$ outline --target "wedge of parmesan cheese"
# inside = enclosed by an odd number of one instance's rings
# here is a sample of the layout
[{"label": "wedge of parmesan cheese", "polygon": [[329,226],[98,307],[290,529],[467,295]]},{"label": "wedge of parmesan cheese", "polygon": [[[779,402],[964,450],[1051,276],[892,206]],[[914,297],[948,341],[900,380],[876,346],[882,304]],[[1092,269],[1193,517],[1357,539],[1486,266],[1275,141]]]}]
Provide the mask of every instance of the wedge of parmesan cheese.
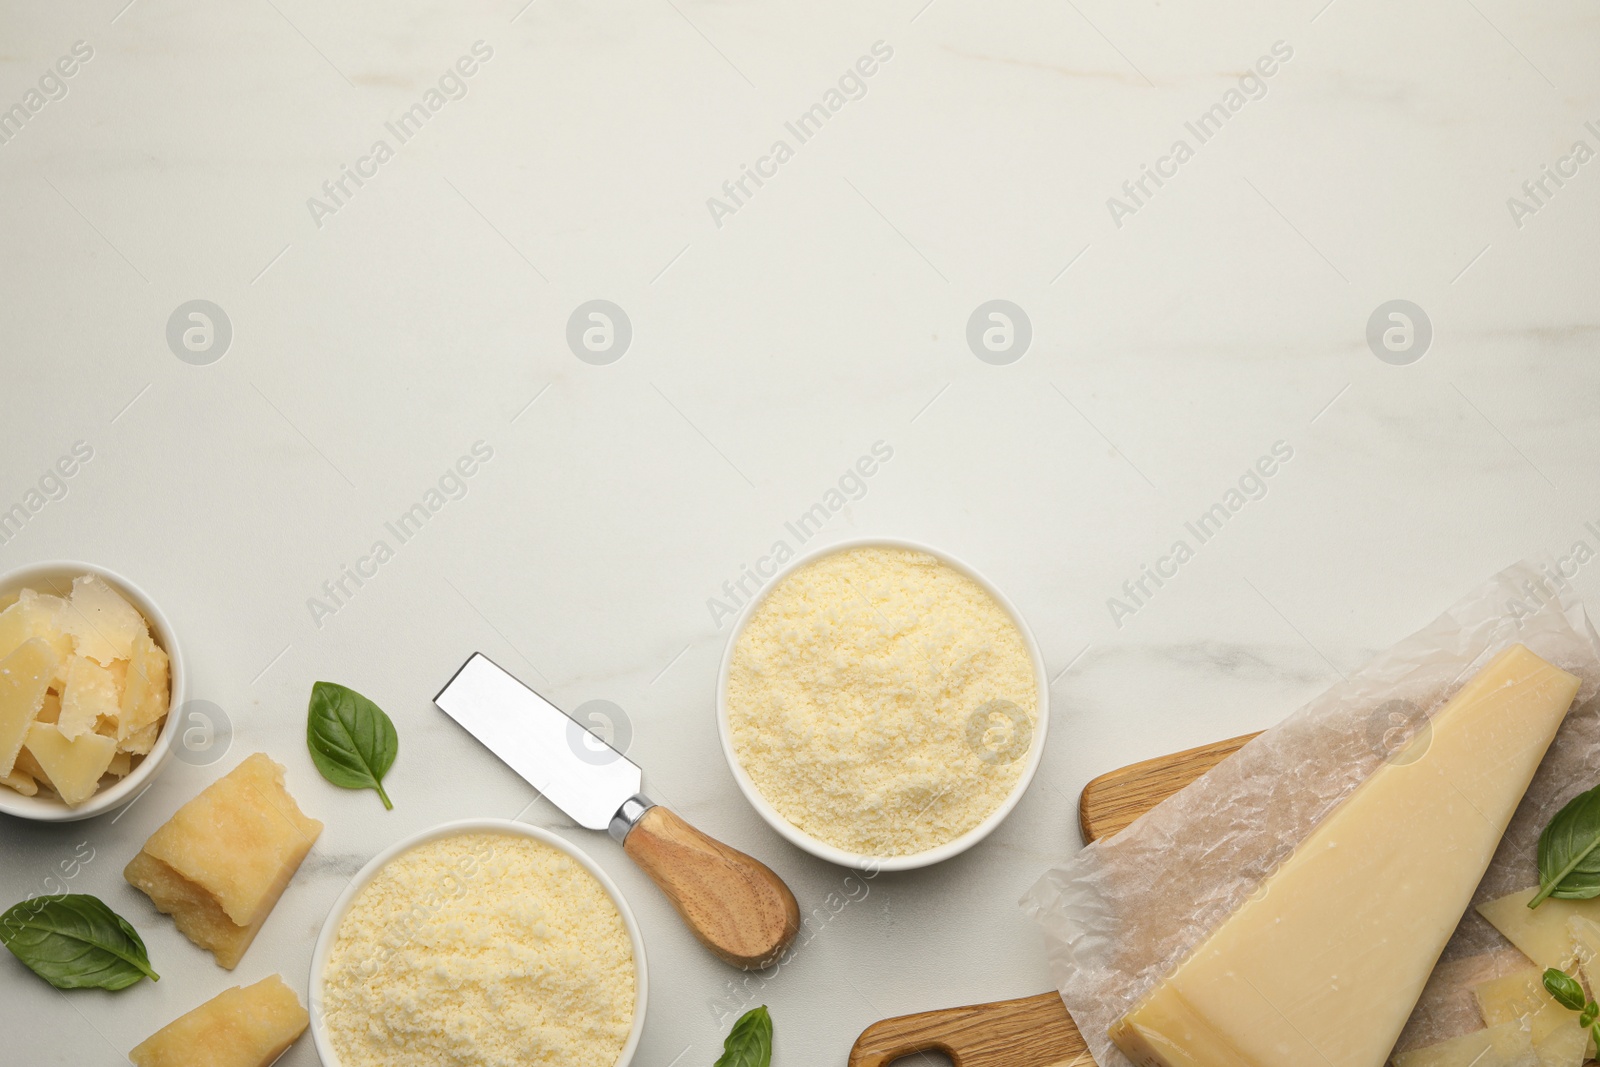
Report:
[{"label": "wedge of parmesan cheese", "polygon": [[70,806],[78,806],[94,795],[117,750],[116,740],[91,732],[68,740],[56,725],[33,723],[27,735],[27,748],[43,767],[60,798]]},{"label": "wedge of parmesan cheese", "polygon": [[0,776],[9,775],[41,707],[48,687],[57,670],[58,657],[49,643],[39,638],[30,638],[0,660]]},{"label": "wedge of parmesan cheese", "polygon": [[1542,1067],[1529,1034],[1514,1022],[1508,1022],[1433,1045],[1398,1054],[1393,1059],[1394,1067]]},{"label": "wedge of parmesan cheese", "polygon": [[1579,680],[1517,644],[1502,652],[1440,709],[1402,758],[1382,764],[1315,828],[1250,898],[1110,1030],[1121,1051],[1143,1067],[1229,1067],[1299,1063],[1331,1067],[1380,1067],[1385,1062],[1579,688]]},{"label": "wedge of parmesan cheese", "polygon": [[284,768],[257,752],[179,809],[169,821],[155,832],[125,869],[125,878],[151,898],[157,909],[172,916],[179,930],[199,946],[212,952],[220,966],[232,970],[248,947],[322,829],[321,823],[304,815],[284,787]]},{"label": "wedge of parmesan cheese", "polygon": [[310,1018],[294,992],[276,974],[250,986],[230,988],[169,1024],[130,1051],[129,1058],[138,1067],[266,1067],[280,1057],[306,1029]]},{"label": "wedge of parmesan cheese", "polygon": [[1536,886],[1478,905],[1476,910],[1518,949],[1541,968],[1564,969],[1573,959],[1576,950],[1568,921],[1578,917],[1600,922],[1600,899],[1580,900],[1546,899],[1534,910],[1526,906],[1539,891]]}]

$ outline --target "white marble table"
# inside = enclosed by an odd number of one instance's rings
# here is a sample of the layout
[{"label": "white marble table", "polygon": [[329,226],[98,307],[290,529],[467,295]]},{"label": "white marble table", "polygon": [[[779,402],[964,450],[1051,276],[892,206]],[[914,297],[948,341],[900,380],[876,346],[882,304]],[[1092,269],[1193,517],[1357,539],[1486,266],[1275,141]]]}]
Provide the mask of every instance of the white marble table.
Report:
[{"label": "white marble table", "polygon": [[[1135,759],[1265,726],[1519,556],[1600,544],[1597,281],[1600,164],[1571,154],[1600,149],[1600,12],[1579,0],[1247,3],[717,3],[659,0],[635,4],[108,0],[28,5],[0,9],[0,107],[23,106],[0,144],[0,334],[6,378],[0,511],[22,500],[55,459],[83,440],[95,458],[0,545],[0,569],[57,556],[99,561],[143,583],[181,628],[194,696],[226,711],[232,751],[210,766],[175,761],[126,815],[52,829],[0,819],[0,903],[22,898],[83,846],[95,857],[71,879],[136,921],[164,978],[118,994],[59,994],[0,956],[0,1024],[8,1063],[112,1065],[154,1028],[230,984],[281,971],[303,994],[312,943],[328,907],[357,868],[384,845],[448,818],[513,815],[568,835],[616,876],[645,925],[653,984],[640,1067],[710,1067],[733,1003],[771,1005],[781,1067],[840,1064],[859,1029],[882,1016],[1048,989],[1042,945],[1014,902],[1047,864],[1079,847],[1073,803],[1087,778]],[[986,844],[937,869],[876,879],[867,898],[810,927],[793,964],[741,991],[607,839],[573,828],[431,706],[429,698],[471,650],[493,654],[568,708],[607,699],[625,710],[649,789],[709,830],[771,862],[813,909],[847,876],[788,847],[743,803],[716,745],[712,690],[729,623],[709,604],[881,440],[894,454],[811,542],[882,532],[941,545],[987,572],[1020,604],[1046,653],[1056,717],[1041,773],[1015,814]],[[227,977],[121,881],[121,865],[182,801],[255,749],[288,764],[292,790],[329,828],[241,967]],[[389,709],[402,732],[392,811],[318,779],[302,743],[307,690],[323,677],[359,688]],[[481,440],[493,456],[404,543],[388,529]],[[625,308],[632,339],[607,351],[568,348],[568,317],[596,298]],[[1203,542],[1187,529],[1280,442],[1282,461]],[[169,347],[167,320],[193,299],[223,309],[232,338],[194,336]],[[968,319],[991,299],[1023,309],[1032,341],[1018,357],[1021,320],[969,348]],[[1417,305],[1407,328],[1370,348],[1368,318],[1393,299]],[[319,612],[307,602],[357,564],[377,572]],[[1170,575],[1129,599],[1147,564]],[[1580,567],[1579,588],[1600,593],[1600,567]],[[308,1038],[283,1063],[318,1062]]]}]

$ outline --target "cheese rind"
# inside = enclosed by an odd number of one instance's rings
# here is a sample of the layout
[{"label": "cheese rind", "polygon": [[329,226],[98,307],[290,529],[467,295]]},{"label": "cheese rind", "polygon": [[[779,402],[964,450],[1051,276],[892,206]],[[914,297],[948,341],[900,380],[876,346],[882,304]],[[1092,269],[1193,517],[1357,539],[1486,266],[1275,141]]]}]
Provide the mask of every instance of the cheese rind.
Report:
[{"label": "cheese rind", "polygon": [[49,685],[58,670],[58,657],[48,642],[39,638],[30,638],[0,660],[0,776],[9,775],[43,702]]},{"label": "cheese rind", "polygon": [[1528,909],[1527,904],[1539,892],[1536,886],[1478,905],[1475,909],[1519,950],[1540,967],[1562,969],[1573,959],[1575,948],[1569,924],[1571,918],[1600,919],[1600,899],[1574,900],[1548,898],[1535,909]]},{"label": "cheese rind", "polygon": [[1109,1032],[1117,1047],[1143,1067],[1266,1067],[1301,1062],[1330,1067],[1382,1067],[1579,688],[1579,680],[1518,645],[1503,651],[1434,716],[1430,729],[1414,739],[1406,757],[1382,764],[1314,829],[1252,896]]},{"label": "cheese rind", "polygon": [[273,1062],[305,1031],[310,1018],[294,992],[276,974],[248,987],[230,987],[212,999],[173,1021],[130,1051],[129,1058],[138,1067],[265,1067]]},{"label": "cheese rind", "polygon": [[149,896],[159,910],[172,915],[179,930],[201,947],[212,951],[220,965],[231,970],[255,936],[322,829],[321,823],[304,815],[284,787],[284,768],[257,752],[186,804],[153,834],[124,872],[127,880]]}]

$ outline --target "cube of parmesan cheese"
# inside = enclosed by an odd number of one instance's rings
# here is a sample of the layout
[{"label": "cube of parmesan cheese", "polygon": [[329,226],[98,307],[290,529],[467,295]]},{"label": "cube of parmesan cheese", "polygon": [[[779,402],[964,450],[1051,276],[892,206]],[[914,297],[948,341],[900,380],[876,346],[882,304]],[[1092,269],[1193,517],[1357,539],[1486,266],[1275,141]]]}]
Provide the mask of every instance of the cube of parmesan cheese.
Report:
[{"label": "cube of parmesan cheese", "polygon": [[115,720],[119,714],[121,691],[112,672],[87,656],[74,655],[68,665],[64,692],[61,697],[59,718],[56,724],[63,735],[70,740],[86,733],[94,732],[101,716]]},{"label": "cube of parmesan cheese", "polygon": [[0,775],[9,775],[41,707],[49,684],[57,670],[59,659],[50,644],[41,638],[31,638],[0,660]]},{"label": "cube of parmesan cheese", "polygon": [[230,970],[238,963],[322,829],[321,823],[304,815],[284,787],[284,768],[257,752],[181,808],[170,821],[155,832],[125,870],[125,879],[148,895],[159,910],[172,916],[179,930],[198,946],[212,952],[218,964]]},{"label": "cube of parmesan cheese", "polygon": [[57,726],[35,722],[29,727],[26,746],[46,772],[58,795],[68,806],[77,806],[92,797],[117,751],[116,740],[91,732],[68,740]]},{"label": "cube of parmesan cheese", "polygon": [[304,1032],[310,1019],[294,992],[275,974],[251,986],[230,988],[169,1024],[130,1051],[129,1058],[138,1067],[265,1067],[274,1061]]},{"label": "cube of parmesan cheese", "polygon": [[133,640],[140,634],[147,634],[147,624],[142,615],[117,592],[96,575],[85,575],[73,580],[71,597],[57,615],[58,628],[74,637],[76,652],[107,666],[117,659],[130,659]]},{"label": "cube of parmesan cheese", "polygon": [[117,718],[117,734],[119,741],[123,741],[158,722],[167,714],[169,702],[169,661],[166,652],[153,642],[148,635],[141,634],[133,641]]}]

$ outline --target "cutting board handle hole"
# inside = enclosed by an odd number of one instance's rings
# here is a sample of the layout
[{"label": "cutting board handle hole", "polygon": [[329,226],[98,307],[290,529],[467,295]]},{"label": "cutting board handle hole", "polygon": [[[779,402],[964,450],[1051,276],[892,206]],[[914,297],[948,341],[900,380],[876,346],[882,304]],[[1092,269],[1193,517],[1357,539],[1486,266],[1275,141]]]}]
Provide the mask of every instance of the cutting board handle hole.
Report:
[{"label": "cutting board handle hole", "polygon": [[941,1051],[929,1050],[915,1053],[904,1056],[890,1062],[886,1067],[953,1067],[953,1060]]}]

